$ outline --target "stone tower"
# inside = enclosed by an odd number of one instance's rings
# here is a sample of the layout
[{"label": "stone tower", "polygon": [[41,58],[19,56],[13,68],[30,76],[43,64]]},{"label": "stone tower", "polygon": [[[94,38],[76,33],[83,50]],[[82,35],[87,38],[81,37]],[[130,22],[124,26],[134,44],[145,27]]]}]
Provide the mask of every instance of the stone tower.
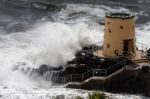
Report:
[{"label": "stone tower", "polygon": [[124,56],[128,56],[132,58],[134,58],[136,54],[136,50],[135,37],[135,25],[134,16],[130,14],[124,13],[108,13],[110,14],[106,14],[105,23],[105,30],[104,37],[103,48],[102,52],[104,57],[109,57]]}]

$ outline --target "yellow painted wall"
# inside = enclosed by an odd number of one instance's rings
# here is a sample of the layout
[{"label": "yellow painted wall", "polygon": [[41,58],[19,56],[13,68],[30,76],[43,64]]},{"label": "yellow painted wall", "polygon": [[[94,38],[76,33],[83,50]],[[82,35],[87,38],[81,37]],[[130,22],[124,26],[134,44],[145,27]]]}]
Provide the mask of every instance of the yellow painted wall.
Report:
[{"label": "yellow painted wall", "polygon": [[[132,42],[134,43],[130,44],[128,52],[134,54],[136,53],[135,38],[135,26],[134,17],[128,18],[122,18],[124,19],[117,17],[118,18],[114,18],[106,17],[105,20],[105,29],[103,48],[103,55],[109,57],[115,57],[113,56],[123,55],[124,44],[124,40],[128,40],[130,39],[134,41]],[[117,50],[119,51],[116,51]]]}]

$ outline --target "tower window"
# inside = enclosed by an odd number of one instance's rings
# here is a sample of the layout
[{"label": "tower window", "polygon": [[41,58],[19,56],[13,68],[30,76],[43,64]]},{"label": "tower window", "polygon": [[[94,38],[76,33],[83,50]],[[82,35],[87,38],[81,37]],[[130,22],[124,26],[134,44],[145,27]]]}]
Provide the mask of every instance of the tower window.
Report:
[{"label": "tower window", "polygon": [[121,26],[119,27],[122,29],[125,27]]},{"label": "tower window", "polygon": [[134,24],[132,27],[135,28]]},{"label": "tower window", "polygon": [[111,29],[109,29],[109,33],[111,33]]},{"label": "tower window", "polygon": [[118,50],[115,50],[114,53],[117,57],[119,54]]},{"label": "tower window", "polygon": [[107,48],[110,48],[110,46],[111,45],[107,44]]},{"label": "tower window", "polygon": [[108,25],[110,22],[107,22]]}]

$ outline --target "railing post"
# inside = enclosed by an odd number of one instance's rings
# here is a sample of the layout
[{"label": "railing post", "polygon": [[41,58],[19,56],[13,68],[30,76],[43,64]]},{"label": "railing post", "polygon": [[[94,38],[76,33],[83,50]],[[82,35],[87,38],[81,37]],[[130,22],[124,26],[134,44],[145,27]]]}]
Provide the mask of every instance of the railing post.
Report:
[{"label": "railing post", "polygon": [[70,75],[71,81],[72,83],[72,75]]},{"label": "railing post", "polygon": [[94,76],[94,68],[93,70],[93,78]]},{"label": "railing post", "polygon": [[84,79],[84,75],[82,75],[82,82]]},{"label": "railing post", "polygon": [[64,77],[64,83],[66,83],[66,77]]},{"label": "railing post", "polygon": [[107,74],[107,70],[105,70],[105,77]]},{"label": "railing post", "polygon": [[142,45],[142,52],[143,50],[143,43]]}]

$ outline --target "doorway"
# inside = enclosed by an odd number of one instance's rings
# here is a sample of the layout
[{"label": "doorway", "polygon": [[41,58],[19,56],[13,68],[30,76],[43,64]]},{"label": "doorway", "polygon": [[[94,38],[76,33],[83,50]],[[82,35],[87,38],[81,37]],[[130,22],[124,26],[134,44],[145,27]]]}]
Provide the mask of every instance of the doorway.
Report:
[{"label": "doorway", "polygon": [[124,40],[123,43],[123,55],[128,55],[132,52],[133,54],[134,52],[133,39],[127,39],[129,40]]}]

